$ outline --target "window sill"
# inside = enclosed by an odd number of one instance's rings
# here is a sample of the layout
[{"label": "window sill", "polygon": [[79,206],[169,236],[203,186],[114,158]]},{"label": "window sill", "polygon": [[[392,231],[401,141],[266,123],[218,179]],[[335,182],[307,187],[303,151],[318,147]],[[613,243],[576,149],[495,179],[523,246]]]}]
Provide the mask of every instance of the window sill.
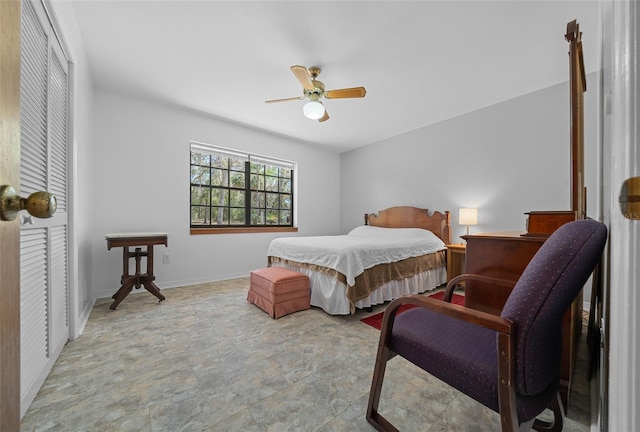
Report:
[{"label": "window sill", "polygon": [[250,233],[280,232],[297,232],[299,228],[295,227],[232,227],[228,228],[190,228],[190,235],[215,234],[227,234]]}]

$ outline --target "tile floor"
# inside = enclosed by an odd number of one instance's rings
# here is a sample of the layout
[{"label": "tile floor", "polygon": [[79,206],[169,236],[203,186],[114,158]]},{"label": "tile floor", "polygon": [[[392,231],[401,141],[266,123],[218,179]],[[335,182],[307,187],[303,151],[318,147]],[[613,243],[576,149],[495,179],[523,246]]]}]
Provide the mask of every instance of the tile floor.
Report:
[{"label": "tile floor", "polygon": [[[21,431],[286,431],[353,432],[374,430],[364,419],[379,332],[358,320],[369,314],[361,311],[352,316],[329,316],[316,307],[274,320],[246,300],[248,277],[226,281],[164,290],[167,300],[161,303],[144,291],[128,296],[115,311],[109,310],[110,298],[97,301],[82,336],[67,345],[22,421]],[[498,415],[426,374],[400,357],[389,362],[379,410],[402,431],[496,431],[500,429]],[[565,431],[589,431],[589,383],[584,377],[586,366],[584,342],[581,351]]]}]

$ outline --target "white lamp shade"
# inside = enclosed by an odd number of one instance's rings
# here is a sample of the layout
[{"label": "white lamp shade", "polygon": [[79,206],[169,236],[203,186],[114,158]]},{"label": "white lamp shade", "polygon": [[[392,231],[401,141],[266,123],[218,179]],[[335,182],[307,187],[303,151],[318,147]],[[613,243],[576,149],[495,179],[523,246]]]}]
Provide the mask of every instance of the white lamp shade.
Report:
[{"label": "white lamp shade", "polygon": [[459,208],[459,225],[477,225],[478,221],[477,216],[477,208]]},{"label": "white lamp shade", "polygon": [[306,117],[313,120],[317,120],[323,117],[325,113],[325,109],[322,103],[317,101],[308,101],[303,107],[303,112]]}]

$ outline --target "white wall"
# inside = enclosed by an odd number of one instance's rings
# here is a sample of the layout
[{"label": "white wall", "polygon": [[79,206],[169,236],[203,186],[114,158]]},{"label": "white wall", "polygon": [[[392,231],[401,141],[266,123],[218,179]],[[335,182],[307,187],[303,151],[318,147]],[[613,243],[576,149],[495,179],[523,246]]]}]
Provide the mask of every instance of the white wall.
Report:
[{"label": "white wall", "polygon": [[60,26],[55,29],[62,37],[62,42],[73,65],[73,97],[72,101],[74,116],[71,133],[72,137],[69,167],[71,175],[70,185],[70,232],[69,281],[71,286],[70,303],[70,336],[73,340],[79,335],[90,314],[95,298],[90,289],[92,278],[90,262],[93,218],[94,162],[93,152],[94,146],[93,104],[94,88],[90,69],[86,57],[83,38],[78,26],[73,6],[68,2],[49,2],[45,3],[48,9],[55,17],[55,21]]},{"label": "white wall", "polygon": [[[95,122],[96,128],[94,208],[92,247],[92,290],[96,297],[109,297],[118,289],[122,268],[122,248],[107,250],[104,235],[112,232],[161,231],[170,233],[168,248],[156,246],[154,250],[156,283],[161,288],[246,276],[253,269],[265,266],[268,244],[274,238],[289,235],[330,235],[339,233],[340,160],[339,154],[298,142],[218,120],[190,110],[123,95],[107,89],[97,89],[95,100]],[[298,162],[297,204],[299,233],[295,234],[285,233],[189,235],[189,140],[203,142]],[[166,252],[171,254],[171,263],[163,264],[161,255]]]},{"label": "white wall", "polygon": [[[570,174],[569,95],[568,82],[554,86],[342,154],[341,159],[341,231],[346,232],[362,222],[362,214],[398,205],[408,205],[442,211],[451,210],[452,241],[458,243],[467,228],[458,225],[458,209],[462,207],[478,207],[479,225],[470,228],[471,233],[513,230],[525,231],[526,212],[534,210],[566,210],[570,208]],[[587,202],[590,210],[595,202],[597,173],[596,166],[597,93],[593,90],[585,92],[585,180],[589,196]],[[596,89],[597,75],[589,74],[587,88]]]}]

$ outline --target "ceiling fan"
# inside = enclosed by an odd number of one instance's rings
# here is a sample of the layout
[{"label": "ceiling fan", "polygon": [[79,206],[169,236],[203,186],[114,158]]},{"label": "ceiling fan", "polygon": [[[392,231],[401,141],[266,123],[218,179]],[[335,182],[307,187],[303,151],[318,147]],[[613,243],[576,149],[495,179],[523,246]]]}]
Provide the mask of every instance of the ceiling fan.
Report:
[{"label": "ceiling fan", "polygon": [[264,101],[267,103],[273,103],[308,99],[309,101],[303,107],[303,112],[306,117],[321,122],[328,120],[329,116],[324,106],[320,100],[322,98],[330,99],[349,98],[363,98],[366,94],[366,89],[363,87],[357,87],[332,90],[325,90],[325,84],[316,79],[322,70],[314,66],[308,69],[303,66],[295,65],[290,68],[303,87],[303,95],[298,97],[270,100]]}]

